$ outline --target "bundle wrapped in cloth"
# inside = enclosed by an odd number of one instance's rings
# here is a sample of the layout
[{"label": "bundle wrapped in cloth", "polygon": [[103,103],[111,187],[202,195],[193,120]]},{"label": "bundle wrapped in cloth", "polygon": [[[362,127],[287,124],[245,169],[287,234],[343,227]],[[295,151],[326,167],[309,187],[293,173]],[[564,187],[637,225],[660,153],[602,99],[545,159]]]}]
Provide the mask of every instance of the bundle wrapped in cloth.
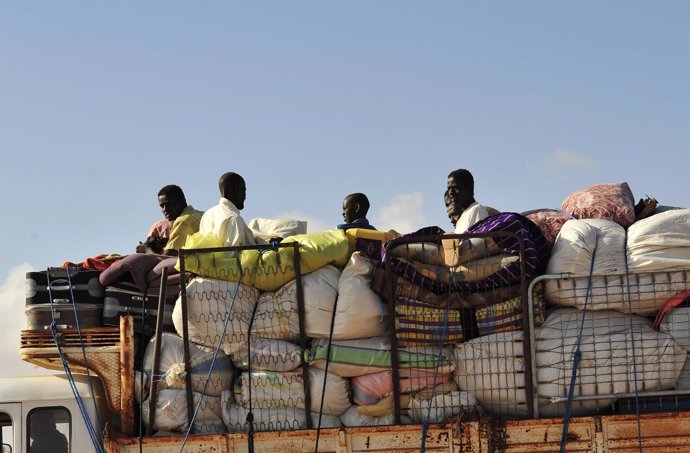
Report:
[{"label": "bundle wrapped in cloth", "polygon": [[[253,249],[235,252],[191,253],[186,256],[184,264],[186,271],[205,277],[242,283],[264,291],[274,291],[297,277],[294,265],[294,251],[292,247],[268,248],[264,250]],[[301,273],[306,274],[332,263],[343,267],[350,255],[348,241],[343,230],[334,229],[316,233],[295,235],[284,239],[281,244],[298,243],[299,247]],[[221,247],[221,242],[216,236],[197,233],[187,238],[184,249],[199,249]],[[181,269],[178,261],[177,270]]]}]

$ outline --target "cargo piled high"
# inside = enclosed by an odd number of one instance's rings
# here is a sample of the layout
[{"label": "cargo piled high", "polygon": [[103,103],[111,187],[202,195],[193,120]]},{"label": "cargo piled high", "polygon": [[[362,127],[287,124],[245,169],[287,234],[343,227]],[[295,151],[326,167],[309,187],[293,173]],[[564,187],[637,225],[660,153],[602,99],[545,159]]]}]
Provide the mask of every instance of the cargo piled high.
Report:
[{"label": "cargo piled high", "polygon": [[101,270],[62,268],[27,274],[27,330],[22,332],[22,359],[67,374],[69,382],[94,381],[108,404],[94,415],[73,413],[73,423],[85,423],[96,436],[71,440],[81,451],[134,452],[280,451],[365,452],[423,451],[458,452],[648,451],[653,452],[690,451],[690,210],[657,206],[636,212],[598,186],[589,197],[574,193],[560,209],[497,213],[473,225],[465,234],[448,234],[434,226],[409,234],[353,228],[292,235],[259,245],[223,248],[214,236],[192,235],[176,258],[138,253],[119,258]]}]

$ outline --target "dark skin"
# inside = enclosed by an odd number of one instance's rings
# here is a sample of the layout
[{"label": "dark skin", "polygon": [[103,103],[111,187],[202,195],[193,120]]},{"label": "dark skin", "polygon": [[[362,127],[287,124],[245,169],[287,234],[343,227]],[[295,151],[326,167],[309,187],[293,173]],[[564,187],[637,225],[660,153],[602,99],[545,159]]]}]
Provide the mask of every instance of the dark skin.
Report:
[{"label": "dark skin", "polygon": [[345,222],[348,223],[360,217],[358,214],[360,210],[360,204],[355,201],[350,197],[344,198],[342,209],[342,216]]},{"label": "dark skin", "polygon": [[448,189],[444,194],[444,201],[449,219],[453,226],[455,226],[460,216],[455,211],[455,206],[452,204],[450,195]]},{"label": "dark skin", "polygon": [[[184,200],[164,194],[158,196],[158,203],[165,218],[173,222],[180,216],[182,212],[187,206],[186,202]],[[167,240],[164,241],[160,238],[147,238],[146,242],[138,244],[136,251],[140,253],[154,252],[155,255],[161,253],[166,256],[177,256],[177,250],[163,249]],[[149,246],[153,250],[147,250]]]},{"label": "dark skin", "polygon": [[[449,214],[449,218],[451,212],[457,216],[456,221],[469,206],[475,202],[473,190],[467,187],[457,180],[452,176],[448,176],[447,191],[450,202],[450,205],[447,205],[447,210]],[[450,210],[452,206],[452,211]]]},{"label": "dark skin", "polygon": [[[182,212],[187,206],[185,202],[179,199],[165,195],[158,196],[159,205],[166,219],[167,219],[173,222],[179,217]],[[162,255],[171,256],[177,256],[178,254],[176,250],[165,248]]]},{"label": "dark skin", "polygon": [[222,175],[219,184],[221,196],[232,202],[236,206],[238,210],[242,210],[244,207],[244,203],[246,199],[246,185],[244,179],[239,175],[235,173],[227,173]]},{"label": "dark skin", "polygon": [[187,206],[185,202],[179,199],[165,195],[159,195],[158,198],[158,202],[161,209],[166,219],[167,219],[173,222],[177,219],[182,212]]},{"label": "dark skin", "polygon": [[342,209],[342,215],[345,223],[349,223],[360,218],[366,217],[368,211],[365,211],[360,199],[356,196],[350,195],[344,199]]}]

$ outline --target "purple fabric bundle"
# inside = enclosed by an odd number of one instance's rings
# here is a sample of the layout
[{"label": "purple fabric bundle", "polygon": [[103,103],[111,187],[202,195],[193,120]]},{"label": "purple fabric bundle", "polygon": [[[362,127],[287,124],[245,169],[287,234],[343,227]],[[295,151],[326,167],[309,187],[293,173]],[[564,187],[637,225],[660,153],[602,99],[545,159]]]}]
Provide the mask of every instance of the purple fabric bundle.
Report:
[{"label": "purple fabric bundle", "polygon": [[179,286],[179,274],[174,277],[173,272],[177,273],[174,268],[177,258],[173,257],[167,259],[161,256],[139,253],[131,254],[116,262],[100,274],[99,279],[101,284],[106,287],[119,282],[124,282],[133,283],[140,291],[146,291],[152,287],[159,287],[162,270],[164,266],[172,269],[171,276],[168,280],[168,287],[175,286]]},{"label": "purple fabric bundle", "polygon": [[[493,236],[495,243],[506,254],[517,256],[520,251],[520,237],[524,244],[524,258],[525,278],[529,280],[542,273],[549,256],[549,250],[547,242],[542,232],[532,221],[517,213],[500,213],[489,217],[477,223],[469,229],[466,234],[500,232],[512,233],[518,236]],[[479,281],[458,281],[452,280],[448,283],[432,279],[423,275],[411,264],[391,256],[389,263],[392,271],[409,281],[428,289],[438,294],[442,294],[450,292],[486,290],[493,288],[505,286],[520,281],[521,275],[520,270],[521,264],[520,260],[511,263],[484,279]]]}]

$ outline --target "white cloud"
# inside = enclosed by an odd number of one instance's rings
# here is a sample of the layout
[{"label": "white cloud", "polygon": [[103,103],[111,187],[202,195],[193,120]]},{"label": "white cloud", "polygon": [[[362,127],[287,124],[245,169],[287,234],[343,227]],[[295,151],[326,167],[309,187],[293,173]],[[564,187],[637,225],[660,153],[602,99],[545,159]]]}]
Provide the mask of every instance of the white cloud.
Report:
[{"label": "white cloud", "polygon": [[275,218],[289,218],[291,219],[307,221],[307,233],[313,233],[323,231],[335,228],[337,225],[327,223],[321,220],[304,214],[297,210],[296,210],[280,214]]},{"label": "white cloud", "polygon": [[574,170],[590,170],[596,168],[596,161],[590,157],[574,153],[565,149],[559,148],[549,154],[545,155],[538,163],[528,163],[528,169],[546,173],[555,176],[560,176]]},{"label": "white cloud", "polygon": [[25,307],[25,274],[33,269],[27,262],[11,269],[6,279],[0,288],[0,306],[3,316],[2,328],[0,328],[0,355],[2,362],[0,369],[0,376],[13,376],[43,374],[54,374],[54,372],[38,368],[19,359],[20,331],[26,328]]},{"label": "white cloud", "polygon": [[428,221],[423,213],[423,205],[424,199],[421,193],[415,192],[408,194],[401,194],[397,196],[388,204],[379,209],[372,218],[372,222],[377,229],[382,230],[388,230],[393,229],[400,233],[410,233],[428,225]]}]

